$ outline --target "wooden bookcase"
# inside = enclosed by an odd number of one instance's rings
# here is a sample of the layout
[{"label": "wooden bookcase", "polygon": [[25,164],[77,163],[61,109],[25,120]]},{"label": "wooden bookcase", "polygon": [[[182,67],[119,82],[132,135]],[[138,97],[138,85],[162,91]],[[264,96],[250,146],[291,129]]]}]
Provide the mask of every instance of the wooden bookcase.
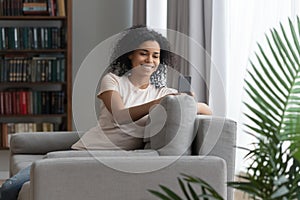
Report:
[{"label": "wooden bookcase", "polygon": [[[0,149],[9,149],[8,143],[10,135],[15,132],[40,131],[65,131],[72,130],[72,113],[71,109],[72,103],[72,0],[3,0],[0,4],[0,135]],[[47,10],[42,12],[38,10],[24,14],[24,2],[44,2],[47,6]],[[33,10],[41,8],[33,7]]]}]

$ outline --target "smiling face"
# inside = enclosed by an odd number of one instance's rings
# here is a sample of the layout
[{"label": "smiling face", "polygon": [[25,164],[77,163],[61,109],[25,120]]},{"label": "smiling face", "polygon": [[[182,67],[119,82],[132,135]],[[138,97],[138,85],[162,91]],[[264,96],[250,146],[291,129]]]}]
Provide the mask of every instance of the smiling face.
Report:
[{"label": "smiling face", "polygon": [[150,76],[157,68],[160,62],[160,45],[155,41],[145,41],[131,54],[129,56],[130,61],[131,59],[132,68],[132,72],[138,74],[142,76]]}]

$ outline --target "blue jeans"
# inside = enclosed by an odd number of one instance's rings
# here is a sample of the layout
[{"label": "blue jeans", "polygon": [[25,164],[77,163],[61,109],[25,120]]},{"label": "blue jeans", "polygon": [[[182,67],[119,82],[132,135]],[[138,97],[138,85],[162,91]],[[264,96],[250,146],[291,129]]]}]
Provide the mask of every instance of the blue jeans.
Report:
[{"label": "blue jeans", "polygon": [[5,181],[0,189],[0,200],[17,200],[18,195],[24,183],[30,180],[30,166],[27,167],[19,171],[17,174],[10,178]]}]

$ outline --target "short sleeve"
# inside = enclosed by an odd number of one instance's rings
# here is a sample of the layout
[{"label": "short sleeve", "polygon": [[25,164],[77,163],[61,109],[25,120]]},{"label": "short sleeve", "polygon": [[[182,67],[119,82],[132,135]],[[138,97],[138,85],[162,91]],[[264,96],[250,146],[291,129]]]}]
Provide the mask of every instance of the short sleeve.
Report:
[{"label": "short sleeve", "polygon": [[111,73],[106,74],[104,77],[103,77],[101,81],[100,90],[98,94],[99,95],[104,92],[106,91],[113,90],[118,91],[119,85],[119,81],[120,77],[118,77],[118,76]]}]

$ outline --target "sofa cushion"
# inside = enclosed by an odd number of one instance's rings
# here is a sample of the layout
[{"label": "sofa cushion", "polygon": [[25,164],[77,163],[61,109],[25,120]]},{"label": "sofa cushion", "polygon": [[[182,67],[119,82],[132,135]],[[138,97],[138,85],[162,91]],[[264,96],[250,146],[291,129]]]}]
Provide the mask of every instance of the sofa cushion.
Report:
[{"label": "sofa cushion", "polygon": [[117,150],[91,150],[87,151],[83,150],[84,151],[73,150],[69,150],[71,151],[63,151],[51,152],[46,155],[47,158],[57,158],[76,157],[106,157],[121,156],[125,157],[126,156],[157,156],[159,155],[157,151],[153,150],[135,150],[131,151]]},{"label": "sofa cushion", "polygon": [[24,183],[20,191],[18,196],[18,200],[30,200],[30,181],[28,181]]},{"label": "sofa cushion", "polygon": [[[115,159],[111,157],[104,157],[103,162],[90,158],[67,158],[45,159],[35,162],[32,168],[32,182],[30,185],[32,199],[41,199],[45,200],[60,199],[72,200],[93,199],[103,199],[107,200],[123,199],[127,200],[156,199],[153,195],[146,190],[152,189],[159,190],[159,184],[166,185],[177,193],[181,191],[178,185],[177,177],[182,173],[197,176],[207,181],[225,199],[226,193],[226,166],[223,159],[215,157],[182,156],[174,162],[174,157],[166,156],[157,156],[153,157],[119,157]],[[110,166],[118,166],[124,170],[117,170]],[[166,166],[161,168],[165,163],[173,163]],[[195,188],[196,192],[200,192],[200,188]],[[157,168],[160,170],[152,170]]]},{"label": "sofa cushion", "polygon": [[194,99],[195,98],[185,94],[180,95],[169,95],[162,99],[159,105],[155,107],[150,111],[149,115],[149,119],[147,125],[145,129],[145,140],[150,142],[146,145],[150,148],[158,151],[160,155],[176,155],[191,154],[191,144],[193,140],[195,134],[194,127],[194,123],[197,112],[197,104]]}]

